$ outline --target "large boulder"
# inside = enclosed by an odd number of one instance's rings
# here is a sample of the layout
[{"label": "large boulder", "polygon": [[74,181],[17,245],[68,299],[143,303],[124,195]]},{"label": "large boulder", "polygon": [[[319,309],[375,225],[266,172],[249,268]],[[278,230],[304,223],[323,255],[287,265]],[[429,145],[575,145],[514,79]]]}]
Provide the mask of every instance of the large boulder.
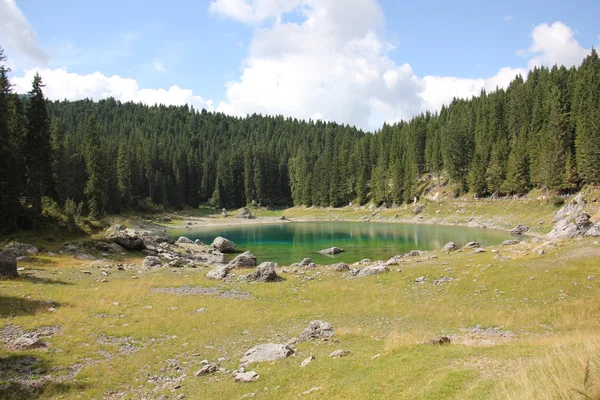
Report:
[{"label": "large boulder", "polygon": [[212,248],[219,251],[223,253],[233,253],[237,252],[236,245],[235,243],[225,238],[219,236],[219,237],[215,238],[211,245]]},{"label": "large boulder", "polygon": [[248,208],[244,207],[236,214],[235,218],[242,219],[253,219],[254,217],[251,212]]},{"label": "large boulder", "polygon": [[582,212],[586,203],[581,192],[573,199],[573,200],[561,208],[557,213],[554,218],[552,222],[558,222],[562,220],[570,217],[574,217],[578,214]]},{"label": "large boulder", "polygon": [[145,257],[142,263],[142,267],[147,268],[159,267],[162,266],[162,262],[160,258],[155,256],[147,256],[149,257]]},{"label": "large boulder", "polygon": [[473,241],[472,242],[468,242],[464,247],[463,245],[463,249],[472,249],[479,248],[480,246],[479,242]]},{"label": "large boulder", "polygon": [[227,265],[219,265],[214,268],[205,275],[206,279],[213,280],[222,280],[226,278],[229,274],[231,268]]},{"label": "large boulder", "polygon": [[117,224],[110,227],[106,232],[106,238],[130,250],[142,250],[146,248],[144,242],[140,236],[135,230],[128,228],[123,227],[122,225]]},{"label": "large boulder", "polygon": [[175,242],[178,244],[194,244],[194,242],[190,239],[184,236],[182,236]]},{"label": "large boulder", "polygon": [[18,277],[16,257],[14,255],[11,251],[5,251],[0,252],[0,279],[12,279]]},{"label": "large boulder", "polygon": [[300,342],[323,338],[329,339],[334,335],[334,331],[333,326],[329,323],[319,320],[311,321],[301,334],[300,333],[299,340]]},{"label": "large boulder", "polygon": [[6,247],[4,251],[9,252],[17,259],[20,259],[39,252],[38,248],[32,245],[18,242],[11,242]]},{"label": "large boulder", "polygon": [[278,264],[271,262],[264,262],[259,265],[255,271],[250,274],[240,277],[240,281],[251,282],[276,282],[281,280],[282,278],[278,276],[275,270]]},{"label": "large boulder", "polygon": [[590,220],[590,215],[582,211],[577,214],[568,216],[558,221],[551,232],[546,235],[546,239],[550,240],[561,239],[569,239],[586,235],[588,231],[594,227],[594,225]]},{"label": "large boulder", "polygon": [[413,212],[416,216],[417,215],[421,213],[424,208],[425,207],[421,204],[418,204],[414,207]]},{"label": "large boulder", "polygon": [[457,245],[453,242],[448,242],[442,249],[442,251],[447,252],[453,251],[458,249]]},{"label": "large boulder", "polygon": [[379,263],[377,264],[373,264],[373,265],[362,268],[356,275],[358,277],[365,277],[367,276],[379,274],[386,273],[390,271],[388,267],[384,264]]},{"label": "large boulder", "polygon": [[600,237],[600,222],[598,222],[593,225],[585,232],[584,236],[587,237]]},{"label": "large boulder", "polygon": [[257,266],[257,260],[255,256],[249,251],[247,251],[237,256],[228,263],[233,268],[251,268]]},{"label": "large boulder", "polygon": [[527,225],[520,224],[511,230],[511,235],[518,236],[516,235],[521,235],[529,230],[529,227],[525,226]]},{"label": "large boulder", "polygon": [[335,255],[344,252],[344,250],[338,247],[333,247],[319,251],[317,252],[323,255]]},{"label": "large boulder", "polygon": [[269,362],[283,359],[295,353],[287,344],[279,344],[269,343],[267,344],[261,344],[253,347],[245,352],[244,356],[240,360],[243,365],[248,365],[259,362]]}]

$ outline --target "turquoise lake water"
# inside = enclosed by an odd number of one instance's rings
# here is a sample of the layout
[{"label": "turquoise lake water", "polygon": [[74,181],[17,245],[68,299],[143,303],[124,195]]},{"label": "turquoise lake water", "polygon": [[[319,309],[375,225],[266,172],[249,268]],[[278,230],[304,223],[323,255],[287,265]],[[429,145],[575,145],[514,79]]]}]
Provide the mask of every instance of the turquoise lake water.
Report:
[{"label": "turquoise lake water", "polygon": [[[240,226],[193,226],[184,229],[172,230],[171,235],[176,238],[183,235],[193,240],[199,239],[204,243],[209,244],[219,235],[235,242],[239,251],[251,251],[257,258],[258,262],[271,261],[286,265],[300,261],[305,257],[311,257],[316,264],[329,264],[339,262],[352,263],[368,258],[372,260],[386,260],[395,255],[406,253],[412,250],[439,250],[448,242],[452,241],[461,246],[471,241],[478,241],[484,246],[498,244],[511,237],[509,233],[497,230],[451,226],[389,223],[347,222],[294,222],[290,223],[246,225]],[[318,254],[317,251],[334,246],[343,248],[345,253],[331,257]]]}]

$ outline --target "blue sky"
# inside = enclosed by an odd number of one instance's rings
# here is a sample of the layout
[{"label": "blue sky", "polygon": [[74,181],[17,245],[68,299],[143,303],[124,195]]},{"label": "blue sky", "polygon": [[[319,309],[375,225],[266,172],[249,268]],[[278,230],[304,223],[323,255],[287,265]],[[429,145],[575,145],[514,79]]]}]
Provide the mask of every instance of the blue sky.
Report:
[{"label": "blue sky", "polygon": [[383,122],[404,119],[424,110],[436,110],[454,95],[469,96],[486,87],[504,86],[516,75],[535,65],[556,63],[576,65],[587,51],[600,43],[600,27],[594,20],[600,13],[600,1],[525,1],[483,2],[479,1],[433,1],[409,2],[381,0],[229,0],[164,2],[151,0],[106,0],[99,2],[72,0],[0,0],[0,43],[9,57],[17,89],[26,88],[34,71],[39,70],[47,84],[47,95],[51,98],[100,98],[112,95],[123,100],[174,103],[189,102],[197,106],[239,115],[255,112],[332,120],[356,125],[366,129],[375,129]]}]

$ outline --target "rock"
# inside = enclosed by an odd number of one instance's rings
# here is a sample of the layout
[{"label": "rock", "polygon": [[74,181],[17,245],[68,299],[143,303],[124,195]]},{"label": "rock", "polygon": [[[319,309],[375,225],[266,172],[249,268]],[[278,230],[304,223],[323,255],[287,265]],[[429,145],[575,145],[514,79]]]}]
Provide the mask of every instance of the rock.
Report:
[{"label": "rock", "polygon": [[473,253],[484,253],[486,252],[484,248],[478,247],[480,248],[475,248],[473,251]]},{"label": "rock", "polygon": [[199,239],[196,239],[194,242],[194,244],[201,246],[205,246],[204,245]]},{"label": "rock", "polygon": [[279,344],[269,343],[267,344],[261,344],[253,347],[247,351],[241,359],[241,362],[245,365],[260,362],[268,362],[283,359],[293,354],[294,352],[287,344]]},{"label": "rock", "polygon": [[426,252],[418,250],[411,250],[410,252],[406,254],[406,256],[415,257],[422,255],[422,254]]},{"label": "rock", "polygon": [[228,216],[228,214],[226,209],[224,208],[223,207],[221,214],[223,218],[229,217]]},{"label": "rock", "polygon": [[33,254],[39,253],[39,249],[32,245],[19,242],[10,242],[5,248],[4,252],[9,252],[13,254],[14,258],[18,259],[22,257],[27,257]]},{"label": "rock", "polygon": [[242,219],[253,219],[254,217],[251,212],[248,208],[244,207],[236,214],[235,218]]},{"label": "rock", "polygon": [[255,256],[249,251],[247,251],[237,256],[228,263],[233,268],[251,268],[257,266],[257,261]]},{"label": "rock", "polygon": [[205,278],[207,279],[214,280],[221,280],[225,279],[228,275],[230,271],[230,267],[227,265],[221,265],[217,266],[206,274]]},{"label": "rock", "polygon": [[365,267],[361,269],[360,270],[356,276],[359,277],[364,277],[372,275],[380,274],[389,272],[390,271],[388,267],[386,265],[378,263],[379,264],[374,264],[370,266]]},{"label": "rock", "polygon": [[160,258],[155,256],[147,256],[149,257],[145,257],[142,263],[142,267],[149,268],[162,266],[162,262]]},{"label": "rock", "polygon": [[421,204],[419,204],[415,206],[413,210],[413,213],[416,215],[420,214],[424,208],[425,207]]},{"label": "rock", "polygon": [[568,239],[583,236],[593,237],[600,236],[600,223],[593,224],[590,220],[590,216],[584,211],[585,201],[582,193],[579,193],[570,203],[561,208],[553,220],[556,224],[552,230],[546,237],[548,239]]},{"label": "rock", "polygon": [[172,218],[169,216],[164,216],[163,219],[164,222],[171,222]]},{"label": "rock", "polygon": [[190,239],[184,236],[182,236],[175,242],[178,244],[193,244],[194,242]]},{"label": "rock", "polygon": [[345,272],[350,270],[348,269],[350,269],[348,265],[342,262],[340,263],[338,263],[330,265],[329,268],[334,271],[339,272]]},{"label": "rock", "polygon": [[117,224],[110,227],[106,232],[106,238],[130,250],[137,250],[137,251],[145,249],[145,245],[142,239],[139,235],[135,230],[129,228],[125,228],[118,224]]},{"label": "rock", "polygon": [[451,343],[451,338],[447,336],[441,336],[439,337],[433,338],[428,340],[428,344],[435,345],[446,345]]},{"label": "rock", "polygon": [[334,358],[339,358],[347,356],[351,353],[350,352],[346,350],[338,349],[329,354],[329,357]]},{"label": "rock", "polygon": [[211,245],[211,247],[215,250],[217,250],[223,253],[234,253],[237,251],[235,243],[229,240],[219,236],[219,237],[215,238]]},{"label": "rock", "polygon": [[395,256],[394,256],[387,261],[385,263],[386,266],[393,266],[398,265],[400,264],[400,260],[405,256],[401,255],[397,255]]},{"label": "rock", "polygon": [[306,267],[312,264],[313,264],[313,260],[310,258],[304,258],[298,265],[302,267]]},{"label": "rock", "polygon": [[319,251],[317,252],[323,255],[335,255],[344,252],[344,250],[340,248],[336,247],[333,247]]},{"label": "rock", "polygon": [[259,265],[255,271],[250,274],[240,277],[240,281],[251,282],[277,282],[283,279],[274,271],[278,264],[271,262],[264,262]]},{"label": "rock", "polygon": [[504,246],[509,246],[516,245],[520,243],[518,240],[504,240],[501,245]]},{"label": "rock", "polygon": [[298,340],[301,342],[308,341],[312,339],[316,339],[325,338],[329,339],[334,335],[334,331],[333,326],[329,323],[319,320],[314,320],[309,323],[307,327],[300,335]]},{"label": "rock", "polygon": [[302,361],[302,364],[301,362],[300,367],[305,367],[312,362],[315,358],[312,354],[311,356]]},{"label": "rock", "polygon": [[516,235],[521,235],[529,230],[529,229],[526,225],[520,224],[511,230],[511,235],[518,236]]},{"label": "rock", "polygon": [[38,338],[37,335],[27,335],[27,334],[18,338],[11,343],[11,347],[18,350],[31,350],[41,348],[46,348],[47,344],[43,341]]},{"label": "rock", "polygon": [[586,203],[583,197],[583,193],[580,192],[577,196],[573,198],[573,200],[561,208],[556,215],[552,221],[553,222],[559,222],[559,221],[567,218],[574,217],[578,214],[582,212]]},{"label": "rock", "polygon": [[422,276],[415,279],[416,284],[417,283],[422,284],[426,282],[427,280],[427,276]]},{"label": "rock", "polygon": [[434,280],[433,284],[435,285],[439,285],[448,282],[455,280],[453,278],[448,276],[445,276],[437,280]]},{"label": "rock", "polygon": [[234,381],[240,383],[247,383],[252,382],[259,378],[259,376],[256,372],[252,371],[248,371],[250,372],[238,372],[234,374]]},{"label": "rock", "polygon": [[205,365],[193,375],[197,377],[203,376],[211,373],[215,373],[216,372],[218,368],[218,364],[214,363],[210,363]]},{"label": "rock", "polygon": [[474,241],[472,242],[468,242],[464,247],[463,245],[463,249],[470,249],[479,248],[480,246],[479,242]]},{"label": "rock", "polygon": [[18,277],[17,266],[17,262],[13,252],[7,250],[0,252],[0,279],[12,279]]},{"label": "rock", "polygon": [[600,222],[598,222],[593,225],[585,232],[584,236],[587,237],[600,237]]},{"label": "rock", "polygon": [[299,394],[298,393],[299,398],[301,396],[309,395],[317,391],[322,390],[322,387],[320,386],[316,387],[313,387],[310,389],[306,391]]},{"label": "rock", "polygon": [[458,249],[457,245],[453,242],[448,242],[442,249],[442,251],[447,252],[453,251]]}]

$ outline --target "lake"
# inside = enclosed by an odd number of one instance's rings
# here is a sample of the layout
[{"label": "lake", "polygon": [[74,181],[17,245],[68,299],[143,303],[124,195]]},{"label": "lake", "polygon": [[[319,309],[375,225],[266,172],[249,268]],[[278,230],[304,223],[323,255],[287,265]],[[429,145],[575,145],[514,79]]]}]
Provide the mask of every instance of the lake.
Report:
[{"label": "lake", "polygon": [[[183,229],[172,230],[170,234],[175,238],[183,235],[193,240],[200,239],[203,243],[210,244],[218,235],[236,242],[238,250],[245,251],[250,250],[257,258],[258,262],[271,261],[286,265],[300,261],[305,257],[311,257],[316,264],[329,264],[338,262],[353,263],[366,258],[373,260],[386,260],[395,255],[406,253],[412,250],[439,250],[448,242],[453,241],[460,247],[471,241],[479,241],[483,246],[499,244],[511,236],[507,232],[489,229],[437,225],[357,222],[293,222],[289,223],[225,226],[193,226]],[[316,253],[320,250],[333,246],[342,247],[346,252],[335,256],[326,256]]]}]

